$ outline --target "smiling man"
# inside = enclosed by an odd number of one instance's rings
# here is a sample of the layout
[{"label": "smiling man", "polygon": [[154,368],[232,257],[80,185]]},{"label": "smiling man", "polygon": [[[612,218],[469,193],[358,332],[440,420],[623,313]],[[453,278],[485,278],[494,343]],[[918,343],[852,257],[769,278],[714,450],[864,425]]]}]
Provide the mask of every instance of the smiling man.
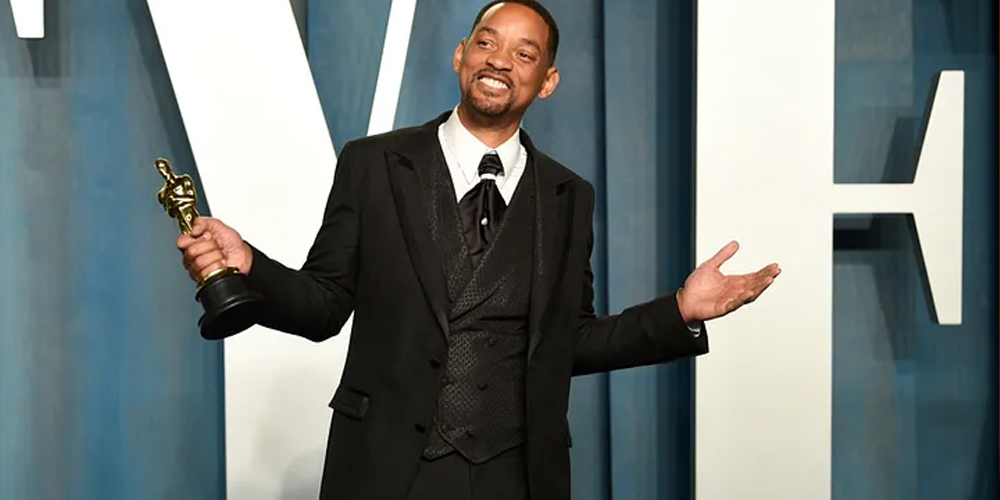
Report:
[{"label": "smiling man", "polygon": [[725,276],[718,267],[737,251],[733,242],[692,272],[681,290],[609,316],[595,315],[591,258],[594,191],[590,184],[537,149],[519,125],[532,101],[547,98],[557,87],[558,26],[548,11],[534,0],[492,2],[482,9],[468,38],[459,43],[452,58],[462,97],[457,106],[423,125],[350,142],[343,149],[320,230],[301,270],[292,270],[271,259],[218,219],[198,217],[193,232],[178,239],[188,273],[196,281],[223,266],[236,266],[265,298],[258,321],[265,326],[319,342],[337,334],[353,311],[354,323],[341,383],[330,402],[333,412],[321,491],[321,499],[450,500],[569,500],[570,492],[568,401],[571,376],[660,363],[708,352],[704,321],[729,313],[760,295],[780,272],[775,264],[748,275]]}]

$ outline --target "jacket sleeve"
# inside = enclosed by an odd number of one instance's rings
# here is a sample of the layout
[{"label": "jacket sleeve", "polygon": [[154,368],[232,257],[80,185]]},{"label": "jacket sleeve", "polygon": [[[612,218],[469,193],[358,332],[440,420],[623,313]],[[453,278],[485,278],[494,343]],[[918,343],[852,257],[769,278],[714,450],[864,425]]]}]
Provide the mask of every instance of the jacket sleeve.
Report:
[{"label": "jacket sleeve", "polygon": [[250,244],[253,255],[248,280],[251,288],[263,294],[264,303],[261,309],[259,323],[263,326],[320,342],[338,334],[354,309],[357,272],[360,221],[359,200],[361,174],[352,143],[346,143],[335,170],[334,180],[319,231],[300,270],[293,270],[272,259]]},{"label": "jacket sleeve", "polygon": [[680,314],[675,292],[644,303],[632,306],[615,315],[597,316],[593,305],[594,295],[593,274],[590,262],[594,239],[592,218],[594,203],[593,188],[587,185],[588,196],[583,197],[587,204],[587,256],[584,272],[579,319],[574,352],[573,375],[581,375],[662,363],[681,358],[695,356],[709,352],[705,324],[693,331],[685,322]]}]

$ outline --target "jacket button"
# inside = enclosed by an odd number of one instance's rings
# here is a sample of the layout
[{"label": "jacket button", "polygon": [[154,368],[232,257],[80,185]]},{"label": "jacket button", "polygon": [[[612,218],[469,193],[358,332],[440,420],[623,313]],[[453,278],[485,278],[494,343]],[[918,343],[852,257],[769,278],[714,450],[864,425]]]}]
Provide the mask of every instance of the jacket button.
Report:
[{"label": "jacket button", "polygon": [[488,385],[486,382],[480,382],[477,386],[479,390],[483,391],[487,389]]},{"label": "jacket button", "polygon": [[426,432],[426,427],[423,425],[418,423],[414,425],[414,428],[417,433],[422,433]]},{"label": "jacket button", "polygon": [[474,439],[476,438],[476,434],[474,430],[470,429],[466,431],[466,436],[470,439]]},{"label": "jacket button", "polygon": [[497,339],[494,337],[490,337],[487,342],[490,347],[495,346],[497,343]]},{"label": "jacket button", "polygon": [[430,359],[429,364],[430,362],[430,366],[434,369],[438,369],[439,368],[441,364],[439,360],[437,359]]}]

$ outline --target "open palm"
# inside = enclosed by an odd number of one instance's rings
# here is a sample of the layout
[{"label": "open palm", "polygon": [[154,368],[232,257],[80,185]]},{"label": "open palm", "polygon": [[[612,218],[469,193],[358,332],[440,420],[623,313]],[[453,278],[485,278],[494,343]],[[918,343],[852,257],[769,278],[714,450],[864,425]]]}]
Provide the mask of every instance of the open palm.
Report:
[{"label": "open palm", "polygon": [[724,275],[719,268],[735,254],[739,247],[736,241],[729,243],[716,254],[696,268],[688,277],[678,298],[682,316],[689,322],[707,321],[727,314],[734,311],[743,305],[756,300],[765,289],[770,286],[781,271],[777,264],[771,264],[754,273],[739,275]]}]

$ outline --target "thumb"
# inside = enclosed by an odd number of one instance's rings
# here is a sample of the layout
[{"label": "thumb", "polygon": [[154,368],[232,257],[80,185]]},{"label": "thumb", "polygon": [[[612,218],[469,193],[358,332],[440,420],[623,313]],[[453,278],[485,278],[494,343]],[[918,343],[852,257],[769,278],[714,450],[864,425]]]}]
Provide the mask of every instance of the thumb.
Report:
[{"label": "thumb", "polygon": [[226,227],[223,223],[217,219],[207,216],[200,216],[195,219],[192,230],[191,236],[198,238],[207,232],[218,233],[220,229]]},{"label": "thumb", "polygon": [[194,219],[192,225],[192,229],[189,235],[195,238],[200,238],[208,229],[207,217],[203,216],[199,216]]},{"label": "thumb", "polygon": [[707,265],[715,269],[719,268],[735,254],[739,248],[739,244],[735,241],[731,241],[721,249],[712,257],[706,261],[706,265]]}]

